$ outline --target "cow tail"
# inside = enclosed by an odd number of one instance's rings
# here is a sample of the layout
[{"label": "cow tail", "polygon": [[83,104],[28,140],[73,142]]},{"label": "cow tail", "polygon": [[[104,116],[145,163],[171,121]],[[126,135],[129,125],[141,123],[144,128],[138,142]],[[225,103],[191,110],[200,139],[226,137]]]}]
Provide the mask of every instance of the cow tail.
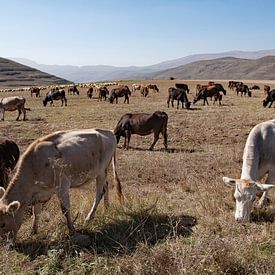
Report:
[{"label": "cow tail", "polygon": [[119,200],[119,201],[122,205],[124,202],[124,195],[123,197],[121,182],[118,176],[116,169],[116,153],[115,151],[112,159],[112,163],[114,175],[114,178],[116,183],[116,187],[117,193]]},{"label": "cow tail", "polygon": [[167,113],[163,112],[162,112],[164,119],[162,127],[162,131],[164,139],[164,143],[167,150],[168,142],[167,127],[168,121],[168,117]]}]

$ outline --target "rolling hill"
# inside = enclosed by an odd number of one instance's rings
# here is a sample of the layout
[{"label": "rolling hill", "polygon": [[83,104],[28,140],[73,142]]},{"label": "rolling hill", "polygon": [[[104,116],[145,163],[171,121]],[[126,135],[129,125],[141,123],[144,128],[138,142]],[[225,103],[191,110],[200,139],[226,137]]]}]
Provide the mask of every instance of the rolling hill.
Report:
[{"label": "rolling hill", "polygon": [[178,79],[234,79],[267,80],[275,80],[275,56],[266,56],[255,60],[235,58],[233,57],[228,57],[210,60],[199,61],[188,64],[171,69],[165,70],[159,72],[147,74],[144,78],[147,79],[168,79],[171,77]]},{"label": "rolling hill", "polygon": [[38,70],[18,63],[4,58],[0,58],[0,88],[9,88],[27,86],[47,85],[58,84],[67,84],[72,82],[55,76]]},{"label": "rolling hill", "polygon": [[275,50],[262,50],[260,51],[232,51],[220,53],[200,54],[191,55],[176,59],[166,61],[149,66],[144,66],[136,67],[138,66],[121,67],[102,65],[77,66],[65,65],[51,65],[39,64],[33,61],[23,58],[11,58],[12,60],[37,69],[69,80],[75,82],[84,82],[112,80],[127,79],[139,79],[148,78],[147,74],[155,73],[161,71],[170,69],[192,63],[197,61],[218,59],[226,57],[232,57],[244,59],[257,59],[262,57],[275,55]]}]

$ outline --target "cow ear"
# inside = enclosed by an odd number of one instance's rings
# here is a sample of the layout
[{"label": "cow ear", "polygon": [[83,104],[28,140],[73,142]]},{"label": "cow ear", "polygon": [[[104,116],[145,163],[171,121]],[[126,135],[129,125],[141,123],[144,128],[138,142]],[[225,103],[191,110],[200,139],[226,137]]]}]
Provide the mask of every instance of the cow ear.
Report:
[{"label": "cow ear", "polygon": [[14,201],[10,203],[7,207],[7,213],[12,214],[13,214],[18,210],[20,206],[20,202],[18,201]]},{"label": "cow ear", "polygon": [[2,198],[5,192],[5,189],[2,187],[0,187],[0,200]]},{"label": "cow ear", "polygon": [[223,177],[223,182],[228,185],[232,187],[235,187],[236,185],[236,180],[228,177]]},{"label": "cow ear", "polygon": [[262,191],[267,191],[272,188],[275,187],[275,185],[271,184],[263,184],[256,182],[256,184],[257,188],[261,190]]}]

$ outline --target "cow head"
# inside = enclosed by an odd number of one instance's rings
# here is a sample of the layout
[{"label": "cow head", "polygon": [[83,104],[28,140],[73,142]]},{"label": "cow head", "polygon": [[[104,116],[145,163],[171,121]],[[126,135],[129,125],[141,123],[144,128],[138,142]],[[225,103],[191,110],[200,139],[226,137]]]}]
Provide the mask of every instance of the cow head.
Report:
[{"label": "cow head", "polygon": [[[5,202],[0,199],[0,236],[3,238],[8,239],[13,241],[15,239],[17,232],[19,228],[16,222],[15,215],[19,208],[20,208],[20,204],[18,201],[14,201],[7,204]],[[1,187],[0,188],[0,197],[1,199],[5,192],[5,189]]]},{"label": "cow head", "polygon": [[235,187],[234,197],[236,201],[235,220],[238,222],[246,222],[250,220],[251,213],[252,211],[253,203],[256,197],[256,194],[258,190],[262,192],[263,192],[262,199],[261,197],[260,201],[267,195],[267,191],[271,188],[275,186],[271,184],[262,184],[258,182],[252,180],[246,179],[234,179],[226,177],[223,177],[223,182],[230,186]]}]

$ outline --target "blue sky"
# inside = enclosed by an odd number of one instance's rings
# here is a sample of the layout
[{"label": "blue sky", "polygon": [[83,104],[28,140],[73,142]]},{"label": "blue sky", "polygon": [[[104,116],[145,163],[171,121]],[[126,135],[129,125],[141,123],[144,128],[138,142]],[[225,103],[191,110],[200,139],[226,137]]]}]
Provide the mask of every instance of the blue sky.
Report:
[{"label": "blue sky", "polygon": [[156,0],[0,0],[1,13],[0,22],[0,57],[21,57],[30,59],[39,63],[50,64],[90,65],[102,64],[119,66],[138,65],[136,66],[148,65],[197,53],[214,53],[235,50],[245,50],[250,51],[268,49],[275,49],[275,1],[269,0]]}]

